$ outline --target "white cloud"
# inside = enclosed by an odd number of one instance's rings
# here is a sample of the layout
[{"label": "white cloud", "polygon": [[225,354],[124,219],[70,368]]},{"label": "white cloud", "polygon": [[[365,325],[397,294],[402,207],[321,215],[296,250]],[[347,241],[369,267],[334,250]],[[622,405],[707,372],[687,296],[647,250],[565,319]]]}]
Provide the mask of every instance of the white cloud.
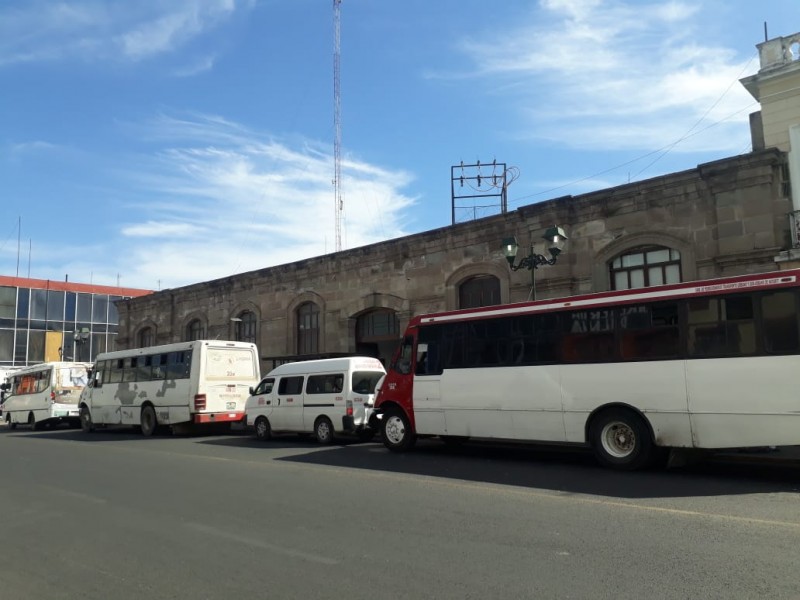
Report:
[{"label": "white cloud", "polygon": [[167,2],[159,0],[87,0],[80,4],[42,0],[32,0],[22,7],[0,8],[0,66],[26,62],[62,60],[78,58],[89,61],[126,59],[136,61],[175,50],[202,33],[218,26],[240,8],[247,9],[253,6],[252,0],[174,0]]},{"label": "white cloud", "polygon": [[[173,142],[126,173],[138,199],[123,209],[127,220],[115,237],[121,262],[117,267],[128,284],[154,288],[158,280],[167,288],[326,254],[335,250],[335,203],[332,183],[333,167],[331,148],[307,141],[278,141],[217,117],[197,115],[177,118],[162,114],[137,133],[151,139],[171,138]],[[414,202],[400,191],[412,178],[407,173],[387,170],[346,155],[342,165],[344,209],[343,246],[348,249],[404,235],[402,216]],[[131,217],[141,213],[141,221]]]},{"label": "white cloud", "polygon": [[[686,139],[672,148],[677,152],[717,151],[722,152],[741,151],[741,137],[734,133],[747,130],[748,113],[757,106],[737,80],[757,68],[757,62],[740,60],[732,49],[697,43],[696,14],[703,9],[702,3],[671,2],[627,3],[611,0],[543,0],[527,25],[523,23],[485,39],[464,41],[460,47],[473,59],[475,76],[486,79],[505,89],[513,87],[522,124],[518,130],[535,132],[528,137],[576,149],[650,150],[669,146],[687,134]],[[723,122],[707,135],[692,135],[717,122]]]}]

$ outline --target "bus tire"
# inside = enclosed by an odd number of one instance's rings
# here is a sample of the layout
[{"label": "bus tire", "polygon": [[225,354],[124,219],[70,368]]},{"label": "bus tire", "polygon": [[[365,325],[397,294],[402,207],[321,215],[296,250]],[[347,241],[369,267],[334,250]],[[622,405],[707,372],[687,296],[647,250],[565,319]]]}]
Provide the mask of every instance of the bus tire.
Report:
[{"label": "bus tire", "polygon": [[16,429],[17,425],[17,423],[12,421],[11,415],[7,413],[6,418],[6,422],[9,429]]},{"label": "bus tire", "polygon": [[32,431],[36,431],[40,429],[40,428],[35,419],[34,413],[30,411],[28,419],[28,424],[29,426]]},{"label": "bus tire", "polygon": [[637,470],[648,465],[652,456],[654,447],[648,427],[640,417],[632,411],[623,409],[611,409],[599,414],[593,422],[590,430],[591,444],[597,460],[604,466],[619,470]]},{"label": "bus tire", "polygon": [[158,423],[155,411],[152,405],[148,404],[142,407],[140,416],[141,432],[144,437],[149,437],[153,436],[157,429]]},{"label": "bus tire", "polygon": [[414,445],[416,438],[411,429],[410,423],[404,412],[398,408],[393,408],[386,412],[381,421],[381,431],[383,442],[386,448],[395,452],[402,452],[408,450]]},{"label": "bus tire", "polygon": [[269,422],[267,418],[263,416],[261,416],[256,419],[254,426],[256,438],[260,441],[268,441],[271,436],[271,430]]},{"label": "bus tire", "polygon": [[334,439],[334,432],[332,422],[326,417],[319,417],[315,423],[314,428],[314,434],[318,443],[324,445],[328,445],[332,443]]},{"label": "bus tire", "polygon": [[91,413],[87,406],[81,406],[79,412],[80,426],[83,433],[91,433],[94,429],[94,425],[92,420]]}]

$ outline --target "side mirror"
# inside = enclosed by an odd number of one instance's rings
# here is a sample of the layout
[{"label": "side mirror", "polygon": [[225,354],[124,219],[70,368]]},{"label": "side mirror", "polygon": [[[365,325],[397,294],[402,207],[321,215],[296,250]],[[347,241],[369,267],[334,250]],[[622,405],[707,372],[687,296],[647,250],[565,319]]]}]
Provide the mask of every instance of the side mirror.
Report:
[{"label": "side mirror", "polygon": [[4,391],[8,391],[11,387],[11,384],[7,383],[4,383],[0,384],[0,390]]}]

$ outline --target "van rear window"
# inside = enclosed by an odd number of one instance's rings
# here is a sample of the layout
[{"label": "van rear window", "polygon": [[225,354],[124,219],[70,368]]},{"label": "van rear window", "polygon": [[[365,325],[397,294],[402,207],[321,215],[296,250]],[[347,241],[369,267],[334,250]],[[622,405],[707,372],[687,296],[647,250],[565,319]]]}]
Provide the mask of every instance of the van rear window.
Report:
[{"label": "van rear window", "polygon": [[354,371],[352,377],[352,389],[354,393],[363,394],[374,394],[377,383],[384,374],[382,372],[372,371]]}]

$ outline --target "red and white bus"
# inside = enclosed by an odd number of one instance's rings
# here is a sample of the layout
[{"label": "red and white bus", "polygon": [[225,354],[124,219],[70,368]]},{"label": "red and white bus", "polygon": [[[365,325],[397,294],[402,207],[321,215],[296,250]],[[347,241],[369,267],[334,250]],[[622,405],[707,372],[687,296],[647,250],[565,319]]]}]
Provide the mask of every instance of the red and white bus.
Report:
[{"label": "red and white bus", "polygon": [[439,436],[446,440],[471,438],[589,445],[602,465],[622,469],[640,469],[669,448],[738,448],[800,444],[800,269],[431,314],[412,318],[376,397],[374,417],[379,420],[385,446],[394,451],[408,450],[419,436]]}]

